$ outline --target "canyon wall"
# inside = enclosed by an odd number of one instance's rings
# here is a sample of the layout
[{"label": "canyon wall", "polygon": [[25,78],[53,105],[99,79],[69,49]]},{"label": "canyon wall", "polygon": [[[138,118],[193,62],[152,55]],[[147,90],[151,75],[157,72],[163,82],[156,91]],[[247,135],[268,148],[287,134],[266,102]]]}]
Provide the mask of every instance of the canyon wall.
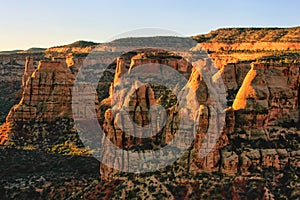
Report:
[{"label": "canyon wall", "polygon": [[[197,172],[202,171],[220,170],[226,173],[233,174],[241,170],[246,171],[253,164],[252,157],[262,166],[271,166],[282,167],[280,158],[284,156],[284,160],[288,159],[290,154],[297,154],[295,147],[287,151],[280,138],[290,137],[293,141],[299,133],[296,128],[299,121],[299,90],[299,64],[274,65],[259,63],[238,63],[228,65],[221,69],[222,78],[227,90],[227,101],[228,107],[226,115],[226,124],[218,143],[213,151],[203,160],[192,158],[187,169]],[[23,79],[23,94],[20,102],[11,109],[6,119],[8,124],[12,124],[16,127],[20,124],[31,122],[51,122],[62,118],[72,119],[71,104],[71,88],[75,79],[75,75],[64,61],[41,61],[34,71],[32,58],[27,58]],[[154,141],[165,141],[159,145],[165,144],[172,139],[172,127],[179,123],[178,111],[176,111],[176,101],[171,91],[167,92],[159,86],[151,85],[138,88],[130,103],[130,116],[141,126],[149,123],[149,106],[159,103],[164,104],[161,99],[165,98],[164,95],[172,99],[169,103],[164,105],[168,112],[167,124],[161,133],[149,140],[136,140],[132,137],[124,139],[124,133],[117,124],[109,108],[111,99],[107,93],[108,98],[99,103],[102,110],[102,126],[108,137],[118,146],[125,148],[132,148],[137,145],[154,145]],[[190,64],[179,58],[170,56],[154,58],[150,55],[140,54],[119,58],[116,62],[114,78],[110,91],[119,84],[119,78],[136,66],[149,63],[166,64],[172,67],[189,78],[199,101],[201,113],[208,113],[209,94],[201,74],[194,73]],[[201,114],[201,130],[196,135],[197,139],[189,153],[190,157],[192,152],[196,155],[196,149],[200,147],[209,123],[207,114]],[[236,151],[233,146],[236,141],[242,142],[246,146]],[[102,175],[108,175],[106,167],[102,165],[101,170]],[[246,156],[249,161],[241,164],[241,158]],[[119,104],[124,101],[115,102],[121,107],[125,105]],[[248,153],[257,153],[249,158]],[[272,157],[264,161],[264,156]],[[257,144],[263,144],[263,148]]]}]

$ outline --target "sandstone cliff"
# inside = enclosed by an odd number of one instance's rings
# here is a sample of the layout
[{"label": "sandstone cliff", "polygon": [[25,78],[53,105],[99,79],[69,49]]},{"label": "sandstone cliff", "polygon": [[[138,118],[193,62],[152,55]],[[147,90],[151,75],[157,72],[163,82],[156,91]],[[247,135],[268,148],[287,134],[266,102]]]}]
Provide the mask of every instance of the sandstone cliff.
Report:
[{"label": "sandstone cliff", "polygon": [[[36,68],[38,60],[39,60],[43,57],[41,55],[21,54],[14,54],[12,55],[0,55],[0,74],[1,78],[0,83],[0,99],[1,103],[0,118],[0,123],[4,122],[7,115],[12,106],[19,102],[22,95],[22,91],[21,87],[24,80],[25,82],[26,77],[22,77],[24,73],[24,67],[25,63],[27,63],[25,67],[29,67],[29,74]],[[35,59],[29,61],[29,57],[26,62],[27,55]]]},{"label": "sandstone cliff", "polygon": [[[51,121],[56,118],[63,117],[71,117],[70,103],[71,99],[71,94],[70,87],[72,86],[74,79],[74,75],[72,75],[70,70],[65,63],[59,62],[55,62],[41,61],[38,66],[37,70],[33,71],[29,78],[24,86],[24,90],[22,98],[19,104],[13,107],[9,114],[7,118],[8,121],[19,121],[24,122],[32,120],[39,121]],[[30,69],[26,70],[24,76],[25,78]]]}]

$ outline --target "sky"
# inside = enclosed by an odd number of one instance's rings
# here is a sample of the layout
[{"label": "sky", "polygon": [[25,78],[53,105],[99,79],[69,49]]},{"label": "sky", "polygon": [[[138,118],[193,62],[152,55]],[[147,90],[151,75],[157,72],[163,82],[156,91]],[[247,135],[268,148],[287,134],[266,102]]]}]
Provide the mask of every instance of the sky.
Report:
[{"label": "sky", "polygon": [[148,28],[159,28],[173,31],[186,36],[190,36],[209,32],[216,29],[224,27],[292,27],[300,25],[300,1],[296,0],[233,0],[229,1],[221,0],[217,1],[211,0],[204,1],[198,0],[82,0],[0,0],[0,51],[6,50],[23,49],[27,49],[33,47],[48,47],[67,44],[80,40],[85,40],[99,42],[104,42],[119,34],[137,29]]}]

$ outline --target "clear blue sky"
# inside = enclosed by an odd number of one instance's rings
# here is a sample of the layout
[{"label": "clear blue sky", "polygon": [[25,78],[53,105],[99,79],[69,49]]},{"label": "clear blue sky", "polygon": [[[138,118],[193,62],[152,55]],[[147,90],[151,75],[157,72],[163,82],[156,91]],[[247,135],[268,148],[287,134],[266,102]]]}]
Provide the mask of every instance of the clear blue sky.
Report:
[{"label": "clear blue sky", "polygon": [[208,0],[204,1],[196,0],[104,0],[7,0],[2,0],[0,8],[0,45],[0,50],[23,49],[27,49],[31,47],[48,47],[57,45],[66,44],[79,40],[104,41],[118,34],[140,28],[159,28],[171,30],[188,36],[202,33],[206,33],[213,29],[224,27],[288,27],[300,25],[300,1],[296,0],[244,0],[221,1]]}]

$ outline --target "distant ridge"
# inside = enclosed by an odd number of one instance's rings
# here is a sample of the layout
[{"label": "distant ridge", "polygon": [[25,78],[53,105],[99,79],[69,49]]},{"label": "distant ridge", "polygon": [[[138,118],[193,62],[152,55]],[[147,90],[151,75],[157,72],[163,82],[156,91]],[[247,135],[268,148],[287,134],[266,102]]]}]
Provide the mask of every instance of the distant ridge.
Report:
[{"label": "distant ridge", "polygon": [[134,37],[122,38],[114,40],[108,43],[108,45],[112,45],[121,46],[125,45],[141,47],[143,46],[148,47],[152,46],[159,47],[159,46],[164,47],[172,47],[170,46],[178,47],[182,47],[187,46],[185,47],[190,47],[196,44],[197,43],[193,40],[187,37],[167,36],[155,36],[151,37]]},{"label": "distant ridge", "polygon": [[24,50],[12,50],[10,51],[0,51],[0,55],[4,55],[15,54]]},{"label": "distant ridge", "polygon": [[0,55],[4,55],[17,54],[29,54],[38,53],[42,53],[47,49],[45,48],[31,47],[33,48],[30,48],[26,50],[18,50],[4,51],[0,51]]},{"label": "distant ridge", "polygon": [[191,37],[198,42],[223,43],[230,43],[253,42],[300,42],[300,26],[297,27],[287,28],[275,28],[277,27],[271,28],[222,28],[212,31],[207,34],[202,34]]},{"label": "distant ridge", "polygon": [[[225,43],[229,44],[240,43],[268,42],[283,42],[300,43],[300,26],[295,27],[287,28],[270,27],[266,27],[238,28],[222,28],[214,30],[206,34],[201,34],[194,36],[190,37],[199,43]],[[87,48],[91,48],[91,49],[100,44],[92,41],[79,40],[67,45],[55,46],[47,48],[34,47],[27,50],[22,50],[0,51],[0,55],[35,53],[43,53],[52,49],[58,49]],[[168,41],[165,40],[171,37],[163,36],[155,36],[153,37],[143,37],[123,38],[114,40],[109,44],[119,45],[123,43],[144,44],[147,38],[148,43],[155,42],[159,42],[163,43]],[[172,37],[172,41],[177,38],[179,44],[183,38]]]},{"label": "distant ridge", "polygon": [[34,48],[30,48],[30,49],[18,52],[19,53],[41,53],[45,51],[46,49],[46,48],[32,47]]},{"label": "distant ridge", "polygon": [[97,43],[90,41],[78,40],[80,41],[77,41],[73,43],[65,45],[52,47],[50,48],[72,48],[76,47],[83,48],[87,47],[92,46],[98,45],[100,43]]}]

